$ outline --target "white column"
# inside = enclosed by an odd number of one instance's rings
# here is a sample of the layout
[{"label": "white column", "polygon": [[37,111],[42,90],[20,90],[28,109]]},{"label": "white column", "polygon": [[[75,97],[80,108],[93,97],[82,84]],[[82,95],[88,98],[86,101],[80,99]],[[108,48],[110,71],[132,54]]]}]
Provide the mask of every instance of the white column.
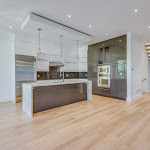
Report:
[{"label": "white column", "polygon": [[131,77],[131,71],[132,73],[131,64],[131,33],[127,33],[127,96],[126,100],[127,102],[131,102],[131,90],[132,92],[131,86],[132,88],[131,82],[132,84]]},{"label": "white column", "polygon": [[13,35],[13,39],[12,48],[11,54],[12,56],[12,100],[15,104],[16,102],[16,86],[15,73],[15,35]]},{"label": "white column", "polygon": [[130,33],[128,33],[127,36],[127,96],[126,101],[129,102],[136,100],[137,100],[142,97],[142,77],[141,60],[142,44],[144,44],[138,36],[134,34]]}]

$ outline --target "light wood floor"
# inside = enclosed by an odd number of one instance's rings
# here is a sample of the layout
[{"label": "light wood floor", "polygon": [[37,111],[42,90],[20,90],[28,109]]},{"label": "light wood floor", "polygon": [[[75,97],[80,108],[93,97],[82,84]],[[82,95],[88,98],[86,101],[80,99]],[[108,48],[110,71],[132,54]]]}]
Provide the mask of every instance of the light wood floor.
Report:
[{"label": "light wood floor", "polygon": [[34,118],[31,118],[22,111],[21,103],[16,104],[16,105],[10,102],[6,103],[0,103],[0,150],[67,150],[132,150],[150,150],[150,94],[144,94],[140,100],[130,103],[126,103],[125,101],[109,98],[97,96],[93,95],[93,102],[85,101],[50,110],[41,113],[35,114]]}]

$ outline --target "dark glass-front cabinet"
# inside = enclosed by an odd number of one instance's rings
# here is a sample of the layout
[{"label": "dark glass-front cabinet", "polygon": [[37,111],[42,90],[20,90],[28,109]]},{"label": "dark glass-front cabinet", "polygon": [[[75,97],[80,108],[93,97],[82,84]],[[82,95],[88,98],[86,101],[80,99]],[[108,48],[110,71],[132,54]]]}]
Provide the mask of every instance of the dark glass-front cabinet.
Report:
[{"label": "dark glass-front cabinet", "polygon": [[99,64],[103,64],[103,48],[99,48]]},{"label": "dark glass-front cabinet", "polygon": [[110,62],[110,48],[108,47],[104,47],[104,54],[103,58],[104,60],[104,64],[109,64]]},{"label": "dark glass-front cabinet", "polygon": [[[99,95],[112,97],[116,98],[123,99],[125,100],[127,95],[127,62],[126,55],[127,51],[126,44],[127,44],[126,39],[126,35],[119,37],[105,41],[91,45],[88,48],[88,79],[93,81],[93,94],[97,94]],[[97,80],[98,82],[97,71],[97,66],[99,66],[100,65],[110,65],[110,88],[104,88],[98,87]]]},{"label": "dark glass-front cabinet", "polygon": [[109,64],[110,62],[110,49],[107,45],[107,47],[103,47],[99,48],[99,65],[104,64]]}]

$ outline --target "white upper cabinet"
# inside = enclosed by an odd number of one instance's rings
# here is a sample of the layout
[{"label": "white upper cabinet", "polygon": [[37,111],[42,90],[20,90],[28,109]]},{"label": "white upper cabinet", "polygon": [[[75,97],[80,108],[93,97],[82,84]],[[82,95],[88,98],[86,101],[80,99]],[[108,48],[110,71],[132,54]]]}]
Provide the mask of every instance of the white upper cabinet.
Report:
[{"label": "white upper cabinet", "polygon": [[37,71],[47,71],[45,72],[49,71],[49,61],[45,60],[37,60],[36,65]]}]

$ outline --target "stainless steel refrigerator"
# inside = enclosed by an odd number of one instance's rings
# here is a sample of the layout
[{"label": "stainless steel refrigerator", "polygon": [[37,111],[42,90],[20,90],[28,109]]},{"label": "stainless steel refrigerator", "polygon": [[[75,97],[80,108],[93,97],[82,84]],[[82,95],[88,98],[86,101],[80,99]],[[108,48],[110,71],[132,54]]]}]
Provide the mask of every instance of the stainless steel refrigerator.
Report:
[{"label": "stainless steel refrigerator", "polygon": [[16,84],[16,102],[21,101],[22,99],[22,83],[32,82],[36,82],[36,58],[34,56],[18,55],[16,53],[15,58],[15,72],[16,78],[15,76]]}]

